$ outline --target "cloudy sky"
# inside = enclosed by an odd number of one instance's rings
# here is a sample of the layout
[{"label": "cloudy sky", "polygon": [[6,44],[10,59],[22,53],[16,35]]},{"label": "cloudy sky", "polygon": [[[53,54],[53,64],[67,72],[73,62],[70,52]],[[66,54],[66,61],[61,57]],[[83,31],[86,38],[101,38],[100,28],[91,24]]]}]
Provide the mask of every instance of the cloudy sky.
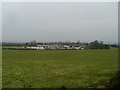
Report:
[{"label": "cloudy sky", "polygon": [[101,40],[105,42],[106,43],[117,43],[118,39],[118,3],[108,2],[109,3],[101,2],[103,3],[97,2],[98,3],[92,2],[42,2],[9,2],[3,3],[2,12],[2,17],[3,41],[8,42],[27,42],[32,40],[41,41],[65,41],[67,40],[72,41],[76,41],[78,40],[87,42],[95,40]]}]

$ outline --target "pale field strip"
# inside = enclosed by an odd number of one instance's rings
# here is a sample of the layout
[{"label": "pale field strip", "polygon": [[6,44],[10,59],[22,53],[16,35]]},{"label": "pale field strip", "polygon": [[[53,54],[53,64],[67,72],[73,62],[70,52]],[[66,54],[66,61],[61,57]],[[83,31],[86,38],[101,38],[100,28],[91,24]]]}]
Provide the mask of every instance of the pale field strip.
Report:
[{"label": "pale field strip", "polygon": [[2,46],[0,46],[0,89],[2,89]]},{"label": "pale field strip", "polygon": [[119,2],[119,0],[2,0],[2,2]]}]

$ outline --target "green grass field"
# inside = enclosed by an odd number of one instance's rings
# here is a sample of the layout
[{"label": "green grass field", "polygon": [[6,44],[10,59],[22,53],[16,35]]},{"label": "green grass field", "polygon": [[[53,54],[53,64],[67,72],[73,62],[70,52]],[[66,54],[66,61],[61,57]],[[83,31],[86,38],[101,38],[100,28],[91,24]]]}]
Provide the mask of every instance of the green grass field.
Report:
[{"label": "green grass field", "polygon": [[97,87],[97,88],[101,87],[105,87],[105,86],[113,76],[114,76],[118,69],[118,50],[116,49],[103,49],[99,50],[47,50],[43,51],[35,50],[3,50],[2,55],[2,66],[3,71],[2,84],[3,88],[52,88],[59,88],[63,86],[69,88],[79,88],[84,87],[82,88],[91,87]]}]

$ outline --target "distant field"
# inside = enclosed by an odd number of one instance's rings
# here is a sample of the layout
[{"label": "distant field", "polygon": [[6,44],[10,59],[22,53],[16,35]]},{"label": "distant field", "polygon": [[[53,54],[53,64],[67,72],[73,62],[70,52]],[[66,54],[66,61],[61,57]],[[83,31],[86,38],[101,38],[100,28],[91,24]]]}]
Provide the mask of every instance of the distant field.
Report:
[{"label": "distant field", "polygon": [[22,48],[24,46],[3,46],[1,47],[5,49],[10,48]]},{"label": "distant field", "polygon": [[2,57],[3,62],[2,67],[3,65],[3,76],[2,78],[3,88],[30,88],[28,87],[35,88],[59,88],[63,86],[69,88],[75,87],[73,88],[79,88],[84,87],[82,88],[89,87],[104,87],[115,74],[118,69],[118,54],[117,49],[103,49],[99,50],[47,50],[43,51],[35,50],[28,50],[30,51],[24,50],[3,50]]}]

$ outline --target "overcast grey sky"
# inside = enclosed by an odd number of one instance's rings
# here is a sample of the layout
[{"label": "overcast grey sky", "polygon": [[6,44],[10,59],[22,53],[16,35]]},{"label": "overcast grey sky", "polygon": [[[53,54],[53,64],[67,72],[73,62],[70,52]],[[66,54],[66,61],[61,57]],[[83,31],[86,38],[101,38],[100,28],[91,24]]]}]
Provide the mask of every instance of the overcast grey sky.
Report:
[{"label": "overcast grey sky", "polygon": [[106,43],[117,43],[118,41],[118,3],[112,2],[105,3],[105,2],[100,3],[100,2],[97,3],[93,2],[89,3],[87,1],[86,3],[82,2],[56,2],[58,3],[52,2],[11,2],[3,3],[2,17],[3,33],[3,41],[12,42],[27,42],[32,40],[41,41],[65,41],[67,40],[72,41],[76,41],[78,40],[87,42],[88,41],[92,41],[98,39],[98,40],[102,40]]}]

